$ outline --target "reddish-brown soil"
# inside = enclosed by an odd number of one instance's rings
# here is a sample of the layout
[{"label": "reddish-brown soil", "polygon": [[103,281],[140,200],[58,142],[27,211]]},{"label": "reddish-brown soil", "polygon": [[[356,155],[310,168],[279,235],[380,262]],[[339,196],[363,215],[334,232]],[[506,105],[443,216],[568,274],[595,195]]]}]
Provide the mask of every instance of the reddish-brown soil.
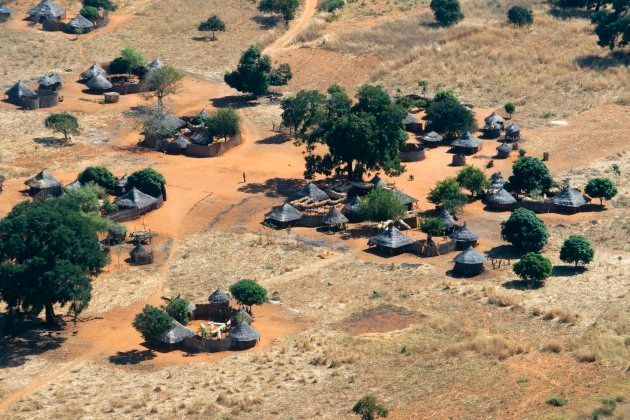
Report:
[{"label": "reddish-brown soil", "polygon": [[354,335],[358,335],[368,333],[379,333],[393,331],[402,329],[419,322],[426,318],[426,315],[419,314],[413,311],[391,305],[381,305],[377,307],[365,310],[342,320],[334,325],[339,329]]}]

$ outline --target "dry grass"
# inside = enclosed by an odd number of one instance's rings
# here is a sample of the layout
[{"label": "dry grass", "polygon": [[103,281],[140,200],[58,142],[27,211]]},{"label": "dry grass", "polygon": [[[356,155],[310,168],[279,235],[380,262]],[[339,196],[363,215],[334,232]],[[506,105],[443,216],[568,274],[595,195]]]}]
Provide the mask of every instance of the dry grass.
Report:
[{"label": "dry grass", "polygon": [[499,292],[496,287],[489,286],[485,286],[482,291],[483,295],[487,298],[487,303],[493,305],[501,307],[509,307],[514,309],[523,307],[515,296],[508,294]]},{"label": "dry grass", "polygon": [[541,348],[542,351],[554,353],[560,353],[564,350],[564,346],[562,342],[558,340],[552,340],[548,342]]},{"label": "dry grass", "polygon": [[496,358],[502,360],[515,355],[526,353],[527,349],[522,345],[511,340],[508,340],[502,337],[491,335],[479,335],[469,340],[446,348],[444,353],[448,356],[455,356],[460,354],[465,351],[472,351],[482,355]]}]

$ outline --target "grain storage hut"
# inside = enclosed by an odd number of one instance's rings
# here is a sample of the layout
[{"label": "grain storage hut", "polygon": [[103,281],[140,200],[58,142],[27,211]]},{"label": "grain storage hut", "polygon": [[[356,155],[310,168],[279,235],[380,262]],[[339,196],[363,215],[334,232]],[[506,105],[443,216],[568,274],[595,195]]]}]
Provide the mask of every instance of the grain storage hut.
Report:
[{"label": "grain storage hut", "polygon": [[485,256],[478,252],[472,246],[467,249],[455,257],[454,272],[455,274],[463,276],[475,276],[482,273],[484,269]]},{"label": "grain storage hut", "polygon": [[2,23],[6,22],[10,19],[11,15],[13,12],[13,10],[6,6],[2,4],[0,4],[0,23]]},{"label": "grain storage hut", "polygon": [[246,322],[241,322],[233,326],[229,331],[229,338],[231,342],[232,348],[236,350],[245,350],[254,347],[258,342],[260,338],[260,334],[254,329]]},{"label": "grain storage hut", "polygon": [[500,159],[504,159],[509,158],[512,150],[512,146],[505,142],[504,141],[501,145],[496,148],[497,152],[497,154],[496,158]]},{"label": "grain storage hut", "polygon": [[451,214],[447,210],[442,207],[438,207],[435,211],[435,217],[439,219],[442,223],[445,229],[445,233],[448,234],[452,233],[455,229],[459,227],[457,223]]},{"label": "grain storage hut", "polygon": [[177,137],[170,142],[166,144],[165,149],[167,153],[176,155],[183,154],[190,143],[191,142],[179,134]]},{"label": "grain storage hut", "polygon": [[451,143],[451,145],[456,153],[459,154],[470,155],[478,152],[482,147],[482,141],[478,138],[474,136],[467,130],[462,136]]},{"label": "grain storage hut", "polygon": [[419,200],[407,194],[402,192],[395,188],[391,190],[394,194],[410,212],[412,210],[416,207],[416,205]]},{"label": "grain storage hut", "polygon": [[421,137],[421,141],[424,147],[433,148],[438,146],[438,145],[442,143],[443,139],[443,137],[434,131],[432,131]]},{"label": "grain storage hut", "polygon": [[405,235],[398,229],[391,224],[385,231],[378,235],[371,238],[368,242],[368,246],[372,247],[372,246],[376,247],[379,252],[383,254],[393,255],[397,253],[402,253],[407,251],[414,242],[412,239]]},{"label": "grain storage hut", "polygon": [[497,191],[489,194],[486,199],[488,207],[494,210],[507,211],[512,210],[517,201],[509,192],[502,188]]},{"label": "grain storage hut", "polygon": [[113,88],[113,84],[107,79],[105,75],[101,74],[97,74],[90,79],[86,84],[90,91],[97,93],[103,93],[109,91]]},{"label": "grain storage hut", "polygon": [[318,186],[311,182],[310,182],[302,188],[299,192],[294,195],[293,200],[302,200],[307,199],[314,202],[318,202],[327,200],[330,198],[327,193],[320,189]]},{"label": "grain storage hut", "polygon": [[334,206],[332,206],[327,214],[323,219],[323,223],[331,229],[338,230],[345,230],[346,224],[350,221]]},{"label": "grain storage hut", "polygon": [[57,180],[54,176],[47,171],[44,170],[33,177],[28,179],[24,182],[29,188],[29,195],[41,199],[51,196],[57,196],[61,194],[62,190],[61,182]]},{"label": "grain storage hut", "polygon": [[518,141],[520,138],[520,128],[517,124],[513,123],[512,122],[505,130],[505,141],[512,142]]},{"label": "grain storage hut", "polygon": [[421,123],[417,116],[411,113],[407,113],[405,117],[402,122],[404,126],[406,131],[411,132],[416,134],[421,132],[423,128]]},{"label": "grain storage hut", "polygon": [[502,129],[502,125],[501,125],[497,123],[489,123],[491,124],[486,124],[483,128],[484,136],[487,138],[491,139],[500,137]]},{"label": "grain storage hut", "polygon": [[461,228],[457,229],[450,235],[451,239],[455,240],[456,244],[456,249],[461,250],[476,246],[478,241],[479,237],[477,233],[473,231],[464,224]]},{"label": "grain storage hut", "polygon": [[303,216],[303,214],[289,203],[284,203],[283,205],[275,207],[268,213],[266,215],[266,220],[276,228],[283,229],[296,224]]},{"label": "grain storage hut", "polygon": [[95,27],[94,23],[83,16],[83,15],[79,14],[69,21],[66,26],[70,32],[77,34],[87,33],[94,29]]},{"label": "grain storage hut", "polygon": [[145,265],[153,263],[154,259],[154,255],[152,250],[148,246],[139,244],[134,247],[130,252],[130,256],[132,264],[137,265]]},{"label": "grain storage hut", "polygon": [[214,320],[223,322],[224,321],[229,320],[232,314],[232,310],[230,306],[230,296],[226,293],[219,289],[217,289],[209,296],[208,301],[209,302],[208,307],[207,315],[210,320]]},{"label": "grain storage hut", "polygon": [[237,309],[232,315],[230,319],[230,324],[233,325],[237,325],[238,323],[245,322],[251,325],[253,321],[253,317],[242,308]]},{"label": "grain storage hut", "polygon": [[62,80],[60,75],[52,73],[41,77],[38,81],[38,91],[57,91],[61,90],[62,86]]},{"label": "grain storage hut", "polygon": [[46,21],[59,21],[66,18],[66,11],[58,4],[54,3],[50,0],[42,0],[39,4],[29,10],[27,14],[30,20],[36,23],[40,23]]},{"label": "grain storage hut", "polygon": [[484,121],[486,125],[493,124],[497,124],[501,126],[501,129],[505,123],[505,119],[499,116],[496,112],[492,112],[492,114],[484,118]]}]

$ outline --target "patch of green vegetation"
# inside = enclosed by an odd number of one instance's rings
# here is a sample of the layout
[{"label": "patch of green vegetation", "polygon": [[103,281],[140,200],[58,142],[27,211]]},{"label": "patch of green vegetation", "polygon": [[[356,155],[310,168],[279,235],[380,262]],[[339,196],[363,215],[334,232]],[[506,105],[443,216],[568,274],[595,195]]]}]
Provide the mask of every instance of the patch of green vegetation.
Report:
[{"label": "patch of green vegetation", "polygon": [[554,406],[559,407],[566,405],[568,401],[565,398],[557,396],[553,396],[546,400],[547,404]]}]

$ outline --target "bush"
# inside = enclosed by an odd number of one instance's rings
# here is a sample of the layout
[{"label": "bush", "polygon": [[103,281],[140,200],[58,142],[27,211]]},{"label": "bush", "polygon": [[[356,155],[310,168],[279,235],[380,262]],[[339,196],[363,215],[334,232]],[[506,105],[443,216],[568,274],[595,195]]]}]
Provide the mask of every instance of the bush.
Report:
[{"label": "bush", "polygon": [[248,279],[243,279],[230,286],[230,291],[233,297],[240,303],[251,308],[252,305],[260,305],[268,301],[267,294],[267,290],[256,282],[256,281]]},{"label": "bush", "polygon": [[578,235],[570,235],[564,242],[560,251],[560,258],[563,262],[574,263],[576,268],[580,263],[585,264],[592,262],[594,255],[594,251],[590,243],[585,237]]},{"label": "bush", "polygon": [[430,217],[423,219],[420,226],[420,230],[425,233],[428,237],[439,236],[443,236],[445,232],[445,227],[441,219],[434,217]]},{"label": "bush", "polygon": [[458,22],[464,18],[464,16],[461,11],[460,5],[458,0],[431,0],[430,7],[434,13],[436,21],[442,25],[449,26]]},{"label": "bush", "polygon": [[512,212],[508,220],[502,222],[501,229],[502,238],[510,243],[515,247],[524,251],[540,251],[548,241],[548,232],[544,222],[540,219],[530,210],[523,208],[519,208]]},{"label": "bush", "polygon": [[513,271],[522,279],[536,284],[541,283],[551,275],[552,269],[552,265],[549,259],[540,254],[531,252],[524,255],[513,267]]},{"label": "bush", "polygon": [[131,48],[126,48],[121,51],[120,55],[110,62],[108,70],[110,74],[124,74],[139,73],[145,63],[144,56],[139,52]]},{"label": "bush", "polygon": [[226,25],[216,14],[211,16],[205,21],[201,22],[198,27],[198,31],[205,31],[212,32],[212,40],[216,39],[215,33],[218,31],[224,32],[226,29]]},{"label": "bush", "polygon": [[467,131],[473,131],[476,127],[475,121],[471,111],[456,100],[451,98],[446,98],[438,101],[434,100],[427,109],[427,117],[430,122],[430,128],[435,131],[445,133],[451,137],[455,137],[460,135]]},{"label": "bush", "polygon": [[118,7],[110,0],[83,0],[83,5],[93,7],[98,9],[101,8],[105,10],[111,11],[115,11]]},{"label": "bush", "polygon": [[325,0],[319,5],[318,10],[321,12],[326,12],[331,13],[338,9],[342,9],[345,5],[345,1],[343,0]]},{"label": "bush", "polygon": [[523,6],[515,5],[510,8],[507,13],[507,16],[510,22],[518,26],[522,26],[531,25],[533,22],[533,13],[532,9]]},{"label": "bush", "polygon": [[186,299],[178,296],[174,298],[170,299],[164,308],[165,312],[177,321],[183,325],[187,325],[189,321],[190,314],[189,310],[190,302]]},{"label": "bush", "polygon": [[552,396],[546,401],[548,405],[559,406],[557,407],[563,406],[568,402],[565,398],[557,396]]},{"label": "bush", "polygon": [[112,190],[116,185],[116,179],[112,173],[106,167],[100,166],[96,166],[94,167],[89,167],[84,170],[78,175],[78,179],[81,184],[85,185],[92,182],[106,189]]},{"label": "bush", "polygon": [[162,337],[172,328],[173,322],[173,318],[161,309],[155,307],[150,305],[144,307],[142,312],[136,315],[132,325],[143,337],[148,342],[157,343],[161,341]]},{"label": "bush", "polygon": [[145,193],[154,197],[158,197],[161,196],[163,187],[166,182],[163,176],[157,171],[151,168],[145,168],[130,175],[128,179],[128,188],[135,188]]},{"label": "bush", "polygon": [[99,9],[92,6],[85,6],[80,10],[80,14],[87,19],[91,21],[93,21],[99,18],[100,14],[99,13]]},{"label": "bush", "polygon": [[375,188],[367,194],[367,196],[359,203],[359,213],[364,219],[378,222],[390,220],[400,220],[405,214],[407,210],[399,198],[393,191],[382,188]]},{"label": "bush", "polygon": [[540,160],[534,157],[520,157],[513,165],[512,169],[513,173],[509,178],[509,183],[515,190],[529,192],[536,189],[540,190],[543,192],[547,191],[553,185],[553,181],[546,165]]},{"label": "bush", "polygon": [[471,192],[472,197],[478,196],[487,188],[489,183],[483,171],[473,166],[466,166],[459,171],[456,177],[457,183],[463,188]]},{"label": "bush", "polygon": [[45,119],[44,124],[46,128],[50,129],[54,132],[60,133],[64,135],[64,140],[68,140],[71,135],[79,135],[82,130],[78,123],[77,117],[65,112],[61,113],[55,113],[51,114]]},{"label": "bush", "polygon": [[226,139],[231,136],[234,136],[240,132],[242,121],[242,119],[235,108],[231,107],[220,109],[214,114],[209,117],[205,122],[211,136],[214,137],[221,137]]},{"label": "bush", "polygon": [[589,180],[585,188],[585,193],[591,197],[600,199],[600,205],[604,206],[603,205],[603,199],[609,200],[613,198],[617,195],[618,191],[617,189],[610,179],[606,178],[594,178]]},{"label": "bush", "polygon": [[437,182],[435,187],[429,193],[427,198],[429,202],[441,206],[453,215],[459,213],[461,209],[468,200],[465,194],[461,190],[461,188],[455,178],[447,178]]},{"label": "bush", "polygon": [[505,111],[510,117],[511,119],[512,114],[515,112],[516,108],[516,106],[512,103],[507,103],[504,105],[504,109]]},{"label": "bush", "polygon": [[362,420],[372,420],[378,417],[387,417],[389,413],[388,414],[388,409],[384,407],[382,403],[377,400],[375,396],[371,395],[367,395],[358,400],[354,406],[352,410],[355,413],[360,416]]}]

